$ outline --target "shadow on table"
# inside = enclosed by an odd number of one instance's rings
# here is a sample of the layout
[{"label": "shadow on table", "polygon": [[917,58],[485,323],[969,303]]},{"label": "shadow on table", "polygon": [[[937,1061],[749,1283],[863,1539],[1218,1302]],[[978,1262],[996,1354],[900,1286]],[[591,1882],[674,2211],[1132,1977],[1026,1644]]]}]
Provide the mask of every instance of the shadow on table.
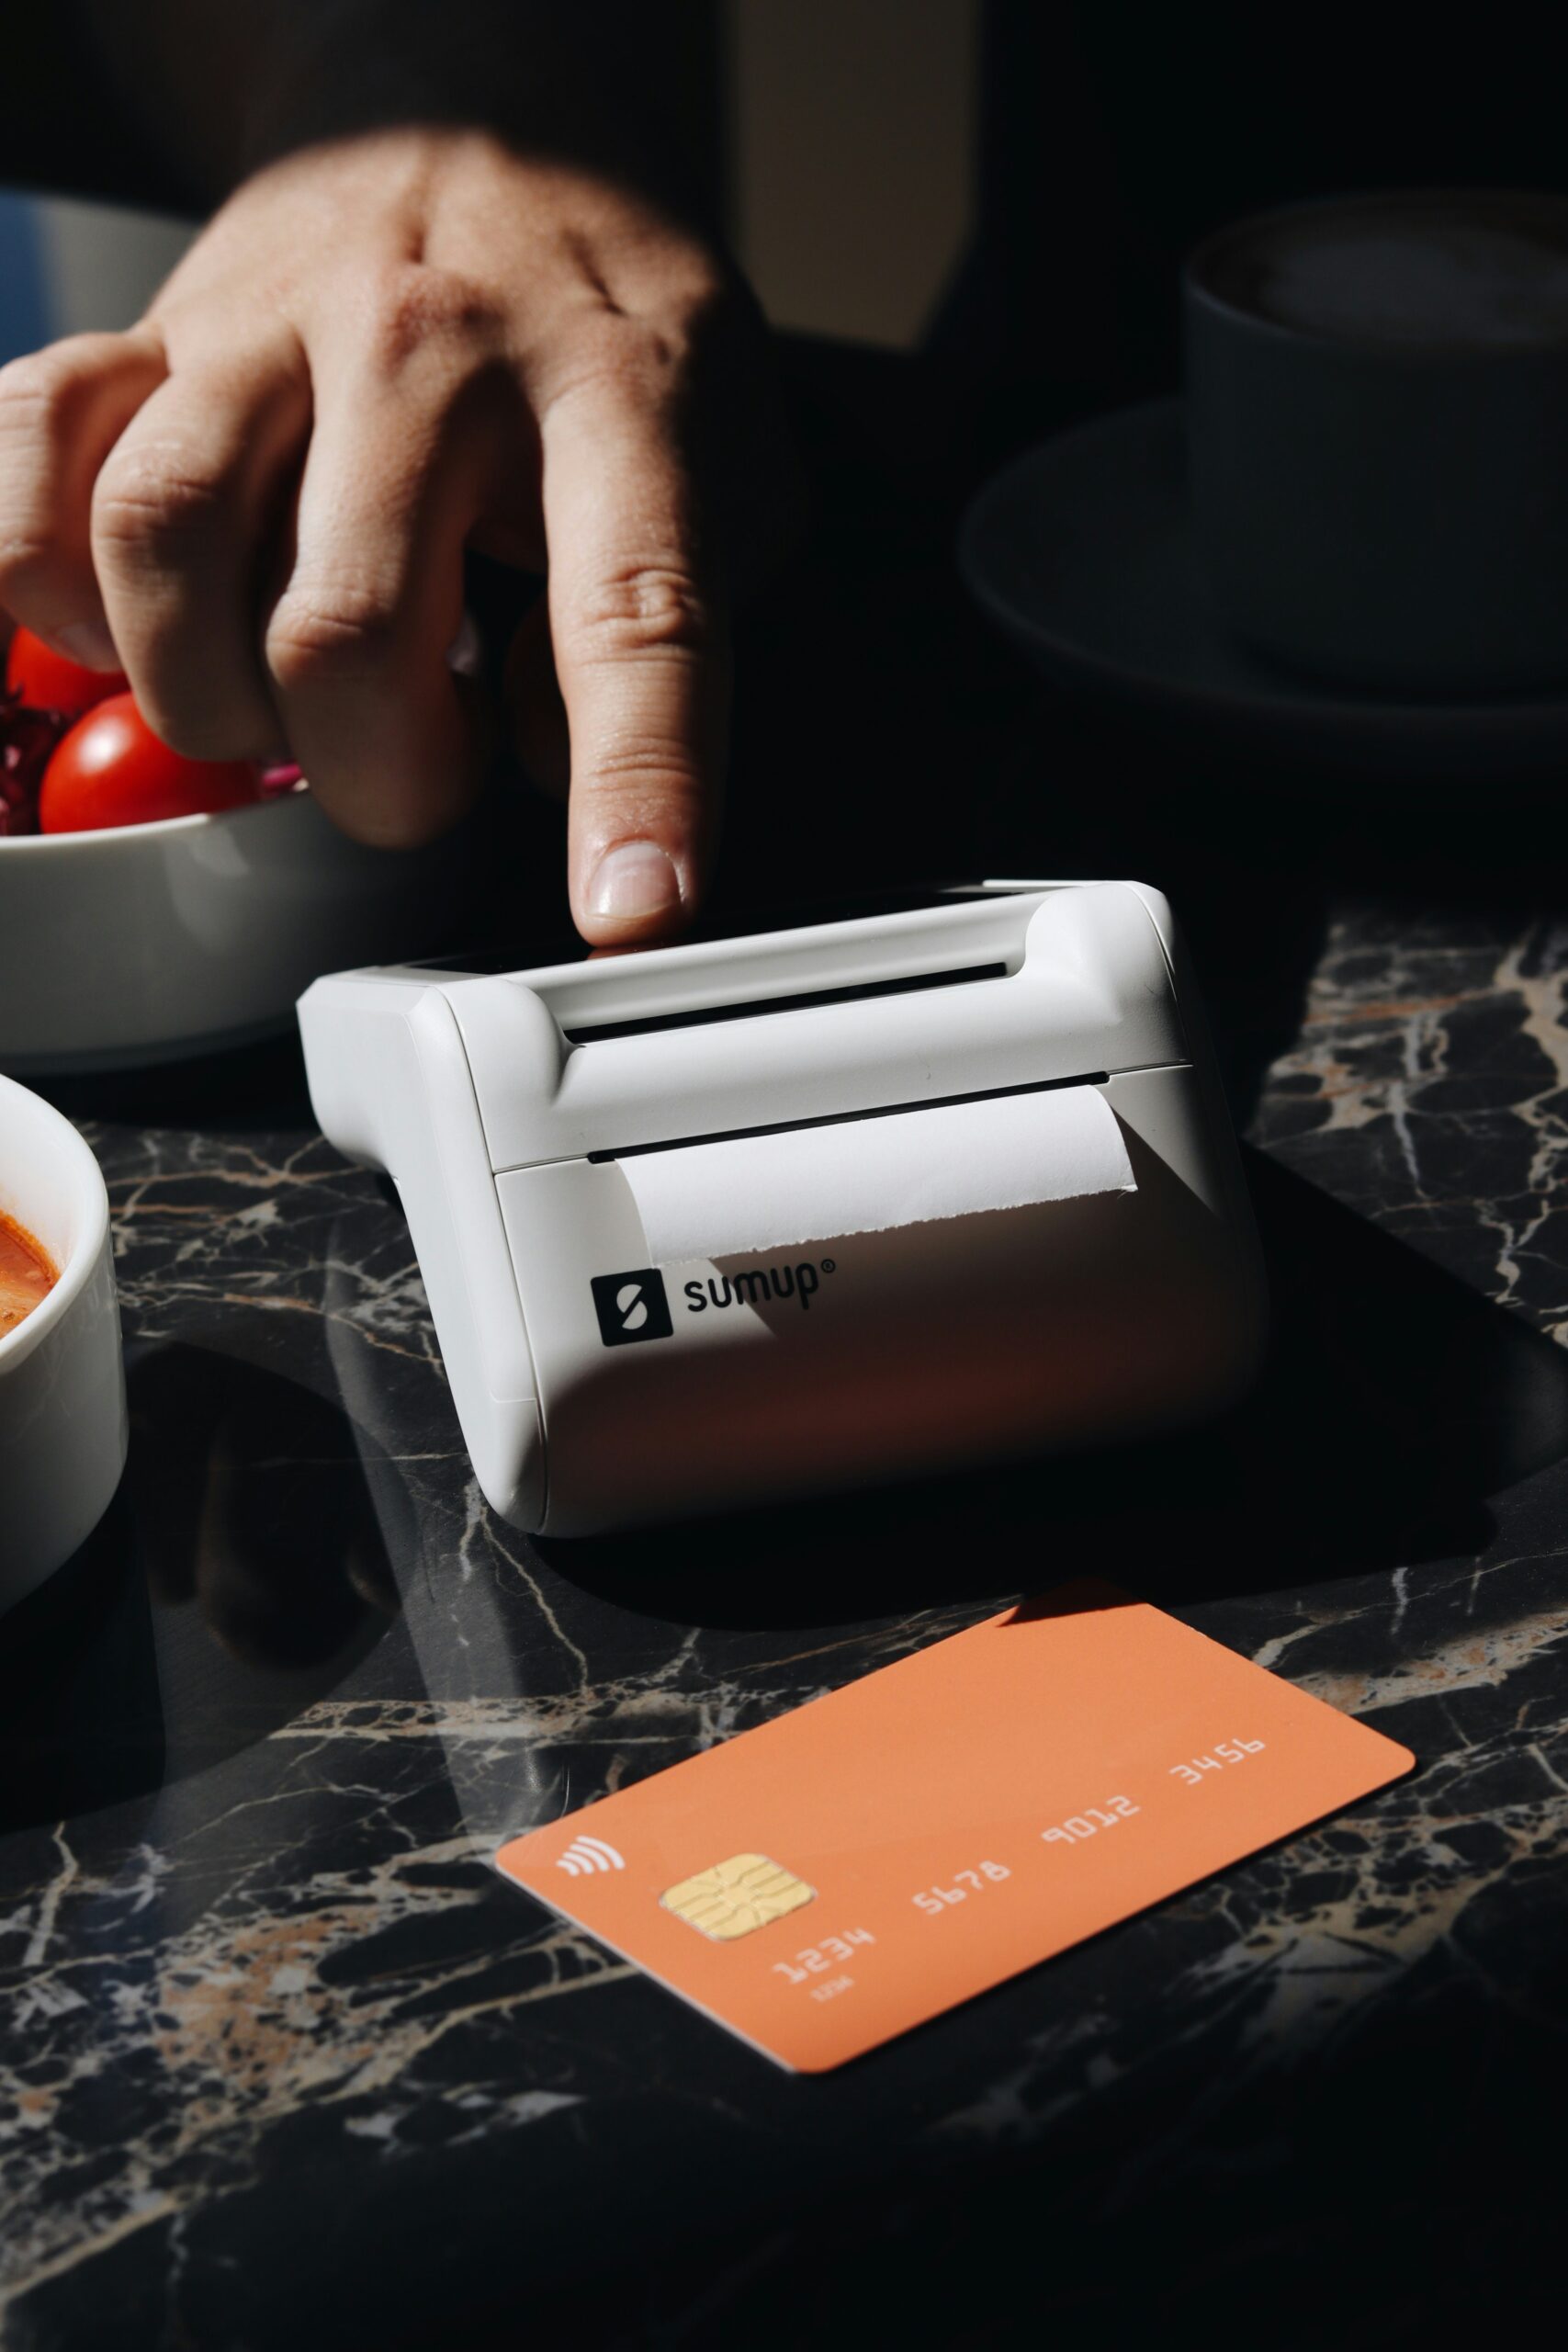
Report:
[{"label": "shadow on table", "polygon": [[107,1519],[73,1559],[7,1616],[0,1653],[0,1830],[70,1816],[189,1775],[254,1743],[332,1690],[380,1635],[398,1597],[350,1425],[340,1408],[277,1374],[195,1347],[173,1344],[137,1356],[129,1373],[132,1442],[126,1477]]},{"label": "shadow on table", "polygon": [[738,1627],[845,1623],[1026,1591],[1088,1571],[1124,1580],[1145,1594],[1182,1600],[1279,1589],[1415,1561],[1468,1555],[1484,1548],[1494,1527],[1486,1499],[1568,1454],[1568,1352],[1312,1186],[1256,1154],[1247,1156],[1270,1272],[1274,1336],[1265,1376],[1245,1407],[1204,1430],[1065,1461],[1030,1464],[622,1536],[542,1543],[537,1548],[564,1577],[625,1606],[682,1621]]},{"label": "shadow on table", "polygon": [[[1275,1340],[1264,1381],[1246,1407],[1207,1430],[1062,1462],[1042,1461],[619,1536],[538,1543],[534,1552],[569,1589],[644,1617],[715,1628],[827,1627],[997,1601],[1093,1571],[1167,1601],[1274,1592],[1406,1563],[1477,1554],[1492,1536],[1488,1499],[1568,1453],[1568,1353],[1306,1183],[1254,1155],[1250,1172],[1274,1282]],[[415,1589],[468,1662],[477,1642],[497,1695],[526,1690],[536,1611],[487,1579],[446,1577],[455,1498],[448,1481],[410,1489],[395,1458],[405,1399],[350,1395],[355,1416],[269,1370],[182,1343],[141,1354],[130,1366],[133,1448],[126,1487],[101,1530],[73,1563],[9,1615],[0,1653],[0,1829],[60,1818],[188,1777],[254,1743],[335,1689],[379,1639],[399,1605],[397,1580],[433,1571]],[[421,1669],[443,1679],[427,1623]]]}]

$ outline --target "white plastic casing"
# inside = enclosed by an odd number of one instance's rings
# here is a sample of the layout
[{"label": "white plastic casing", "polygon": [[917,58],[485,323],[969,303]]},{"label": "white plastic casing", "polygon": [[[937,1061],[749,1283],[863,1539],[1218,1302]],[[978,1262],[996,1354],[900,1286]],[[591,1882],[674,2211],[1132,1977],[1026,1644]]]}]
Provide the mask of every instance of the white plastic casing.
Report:
[{"label": "white plastic casing", "polygon": [[[1167,901],[1145,885],[1011,883],[920,910],[488,978],[395,967],[318,979],[299,1005],[312,1102],[325,1135],[344,1153],[389,1172],[407,1213],[455,1402],[481,1488],[497,1512],[529,1532],[578,1533],[1032,1449],[1078,1445],[1195,1419],[1232,1400],[1253,1376],[1264,1329],[1262,1276],[1241,1170]],[[1072,1081],[1093,1082],[1116,1115],[1137,1189],[813,1239],[807,1250],[761,1254],[833,1262],[811,1303],[736,1296],[726,1312],[682,1310],[686,1284],[737,1272],[745,1261],[691,1261],[668,1271],[673,1329],[654,1346],[605,1345],[592,1280],[653,1262],[621,1154],[700,1139],[719,1155],[735,1136]],[[814,1004],[812,996],[871,986],[885,992]],[[991,972],[931,986],[934,974]]]}]

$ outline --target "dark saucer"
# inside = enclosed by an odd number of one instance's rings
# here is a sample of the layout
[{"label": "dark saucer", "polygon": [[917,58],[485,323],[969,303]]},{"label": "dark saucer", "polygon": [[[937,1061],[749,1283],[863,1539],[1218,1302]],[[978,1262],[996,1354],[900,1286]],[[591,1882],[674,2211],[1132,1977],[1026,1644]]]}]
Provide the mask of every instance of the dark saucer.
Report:
[{"label": "dark saucer", "polygon": [[1445,703],[1388,702],[1284,673],[1248,655],[1211,613],[1200,568],[1188,501],[1182,401],[1174,398],[1127,408],[1054,438],[1012,463],[978,492],[964,518],[958,543],[961,571],[973,595],[1050,680],[1167,729],[1270,757],[1270,778],[1283,784],[1326,771],[1393,784],[1540,783],[1568,772],[1568,697]]}]

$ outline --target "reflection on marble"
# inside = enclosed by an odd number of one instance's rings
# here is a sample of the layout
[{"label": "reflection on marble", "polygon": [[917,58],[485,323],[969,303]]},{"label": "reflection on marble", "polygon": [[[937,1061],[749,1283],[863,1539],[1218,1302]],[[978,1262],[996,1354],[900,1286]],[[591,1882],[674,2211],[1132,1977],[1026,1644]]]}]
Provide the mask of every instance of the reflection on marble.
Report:
[{"label": "reflection on marble", "polygon": [[[1114,2279],[1122,2325],[1226,2324],[1273,2296],[1272,2343],[1393,2343],[1421,2302],[1411,2282],[1441,2254],[1451,2310],[1480,2309],[1505,2228],[1518,2247],[1545,2227],[1549,2183],[1521,2151],[1555,2098],[1568,2016],[1568,1707],[1561,1674],[1568,1518],[1568,928],[1338,909],[1295,1042],[1269,1071],[1252,1129],[1280,1308],[1280,1360],[1261,1399],[1228,1430],[1117,1466],[1002,1472],[891,1497],[578,1547],[533,1545],[488,1517],[468,1475],[404,1227],[381,1189],[312,1136],[287,1055],[263,1058],[228,1099],[274,1102],[266,1125],[178,1089],[91,1125],[113,1196],[137,1428],[132,1484],[97,1544],[7,1628],[0,1880],[0,2259],[17,2346],[299,2343],[489,2343],[557,2317],[587,2340],[717,2342],[743,2309],[756,2344],[887,2315],[906,2290],[931,2341],[958,2340],[990,2292],[1027,2276],[1038,2317],[1072,2340]],[[1421,1770],[1406,1781],[832,2078],[788,2079],[491,1876],[494,1840],[689,1754],[1089,1563],[1413,1747]]]},{"label": "reflection on marble", "polygon": [[1274,1067],[1256,1139],[1364,1215],[1449,1267],[1484,1295],[1525,1313],[1558,1340],[1568,1336],[1568,1026],[1563,1023],[1568,926],[1558,917],[1512,922],[1398,909],[1350,909],[1335,920],[1311,985],[1300,1040]]}]

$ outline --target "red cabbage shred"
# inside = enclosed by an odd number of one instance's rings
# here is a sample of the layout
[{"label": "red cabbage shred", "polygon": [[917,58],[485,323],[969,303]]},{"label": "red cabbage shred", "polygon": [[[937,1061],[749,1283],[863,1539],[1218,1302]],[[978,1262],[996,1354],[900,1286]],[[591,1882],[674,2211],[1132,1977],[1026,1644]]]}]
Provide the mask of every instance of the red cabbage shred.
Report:
[{"label": "red cabbage shred", "polygon": [[0,837],[33,834],[39,831],[38,813],[39,789],[50,755],[72,722],[66,714],[29,708],[23,703],[20,693],[0,690]]}]

